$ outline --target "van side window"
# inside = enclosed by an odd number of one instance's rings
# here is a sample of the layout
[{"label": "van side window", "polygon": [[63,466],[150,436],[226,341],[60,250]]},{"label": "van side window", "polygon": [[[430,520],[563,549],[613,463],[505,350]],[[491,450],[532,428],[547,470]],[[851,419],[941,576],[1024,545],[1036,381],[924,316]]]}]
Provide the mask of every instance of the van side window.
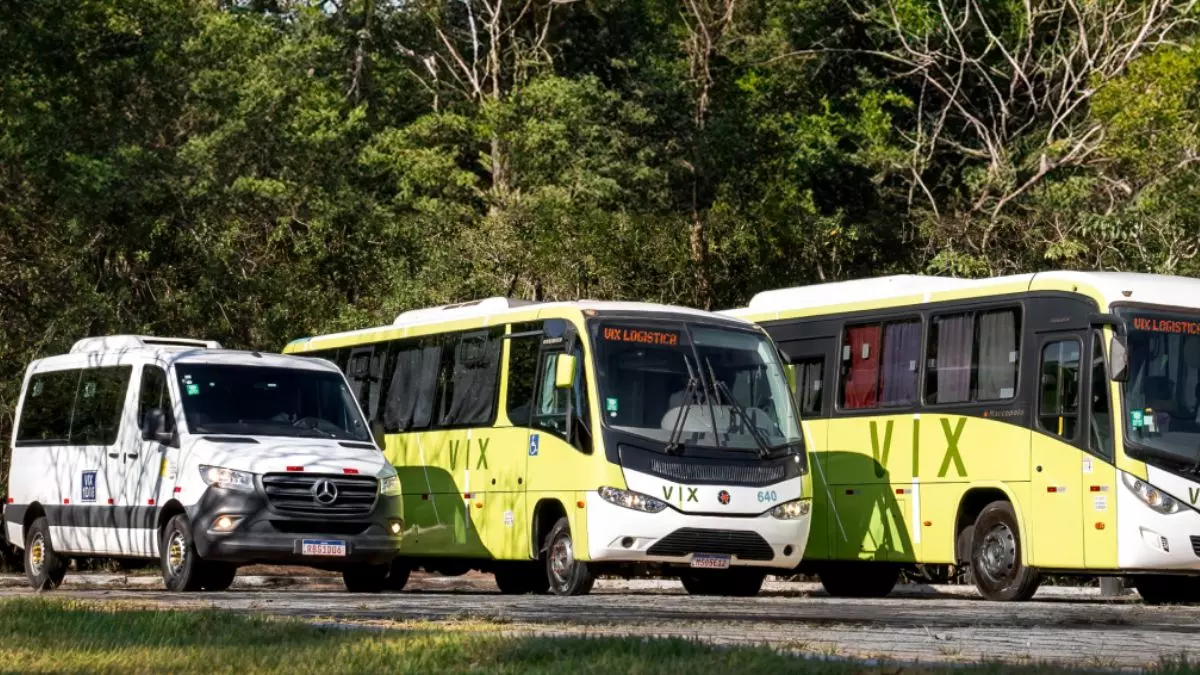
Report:
[{"label": "van side window", "polygon": [[170,398],[165,371],[157,366],[147,365],[143,367],[139,391],[137,422],[139,426],[144,428],[146,412],[154,408],[160,409],[166,414],[166,431],[173,431],[175,427],[172,404]]},{"label": "van side window", "polygon": [[[540,333],[513,338],[509,339],[509,358],[507,374],[507,400],[506,405],[508,417],[513,426],[530,426],[531,410],[537,372],[537,363],[541,337]],[[532,332],[540,329],[540,324],[526,324],[512,326],[512,333]]]},{"label": "van side window", "polygon": [[80,373],[78,369],[35,374],[30,378],[18,426],[16,444],[21,445],[67,445],[70,441],[73,406]]},{"label": "van side window", "polygon": [[76,394],[71,433],[72,445],[113,445],[116,441],[132,372],[132,366],[82,369]]}]

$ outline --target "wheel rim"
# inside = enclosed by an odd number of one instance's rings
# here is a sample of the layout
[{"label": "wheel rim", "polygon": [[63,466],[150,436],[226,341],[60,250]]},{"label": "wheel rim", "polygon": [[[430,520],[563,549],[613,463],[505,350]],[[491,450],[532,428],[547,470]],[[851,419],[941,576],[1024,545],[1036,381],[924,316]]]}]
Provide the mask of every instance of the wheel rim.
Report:
[{"label": "wheel rim", "polygon": [[39,532],[34,534],[29,547],[30,554],[30,558],[29,562],[30,570],[34,576],[40,576],[44,567],[46,554],[45,542],[43,533]]},{"label": "wheel rim", "polygon": [[186,544],[182,532],[177,530],[172,533],[167,546],[167,563],[168,569],[172,576],[178,576],[181,572],[186,562]]},{"label": "wheel rim", "polygon": [[550,550],[550,571],[557,588],[567,585],[574,562],[572,544],[569,536],[563,536],[555,540]]},{"label": "wheel rim", "polygon": [[993,583],[1003,583],[1012,577],[1017,563],[1017,543],[1016,536],[1006,523],[998,523],[986,532],[982,543],[979,558],[980,571],[987,580]]}]

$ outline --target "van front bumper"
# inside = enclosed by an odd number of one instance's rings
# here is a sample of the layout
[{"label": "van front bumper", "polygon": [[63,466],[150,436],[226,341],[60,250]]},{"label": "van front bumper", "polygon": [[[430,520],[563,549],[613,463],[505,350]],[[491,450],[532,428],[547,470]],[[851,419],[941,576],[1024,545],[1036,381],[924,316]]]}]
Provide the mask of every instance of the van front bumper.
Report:
[{"label": "van front bumper", "polygon": [[[403,526],[401,497],[379,495],[370,514],[358,517],[324,516],[316,513],[299,516],[273,511],[258,490],[251,492],[209,487],[196,505],[187,509],[195,547],[200,558],[239,563],[295,564],[323,568],[336,568],[358,563],[387,564],[400,552]],[[305,555],[302,548],[305,540],[343,542],[345,555]],[[221,530],[217,523],[225,516],[236,522],[229,530]]]}]

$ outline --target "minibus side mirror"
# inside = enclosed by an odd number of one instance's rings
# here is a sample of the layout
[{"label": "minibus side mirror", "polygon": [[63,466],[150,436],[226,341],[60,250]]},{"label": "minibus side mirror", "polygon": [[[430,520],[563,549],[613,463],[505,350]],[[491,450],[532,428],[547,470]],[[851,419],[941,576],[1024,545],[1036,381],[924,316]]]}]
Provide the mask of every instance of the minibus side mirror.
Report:
[{"label": "minibus side mirror", "polygon": [[1108,362],[1108,374],[1110,379],[1115,382],[1125,382],[1128,378],[1128,349],[1126,337],[1122,335],[1117,334],[1112,337],[1110,345],[1110,356]]},{"label": "minibus side mirror", "polygon": [[145,414],[143,419],[142,434],[143,440],[152,441],[165,445],[172,444],[174,437],[173,431],[168,430],[166,413],[160,408],[150,408]]},{"label": "minibus side mirror", "polygon": [[559,354],[556,359],[555,376],[555,387],[558,389],[567,389],[572,388],[575,378],[577,363],[576,357],[571,354]]}]

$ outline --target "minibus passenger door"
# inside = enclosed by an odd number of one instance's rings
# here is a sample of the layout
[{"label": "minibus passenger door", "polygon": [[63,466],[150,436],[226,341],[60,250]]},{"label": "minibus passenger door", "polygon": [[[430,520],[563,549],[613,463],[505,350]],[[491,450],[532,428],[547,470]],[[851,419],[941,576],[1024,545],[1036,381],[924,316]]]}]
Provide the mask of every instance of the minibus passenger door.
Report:
[{"label": "minibus passenger door", "polygon": [[1054,568],[1083,568],[1083,540],[1082,485],[1080,461],[1088,430],[1082,426],[1081,399],[1084,341],[1079,333],[1052,333],[1041,336],[1038,350],[1039,362],[1036,410],[1031,448],[1033,471],[1031,475],[1032,513],[1025,515],[1026,539],[1032,544],[1026,556],[1036,566]]}]

